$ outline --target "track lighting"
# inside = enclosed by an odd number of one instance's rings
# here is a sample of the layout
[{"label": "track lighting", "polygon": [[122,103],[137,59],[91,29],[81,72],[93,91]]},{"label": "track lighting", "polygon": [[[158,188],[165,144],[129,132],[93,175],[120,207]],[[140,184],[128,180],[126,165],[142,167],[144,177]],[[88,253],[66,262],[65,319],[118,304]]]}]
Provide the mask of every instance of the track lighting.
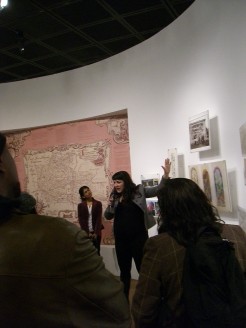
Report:
[{"label": "track lighting", "polygon": [[25,40],[23,31],[17,30],[16,33],[18,41],[18,47],[20,52],[24,52],[25,48]]},{"label": "track lighting", "polygon": [[8,0],[0,0],[0,9],[2,9],[8,5]]}]

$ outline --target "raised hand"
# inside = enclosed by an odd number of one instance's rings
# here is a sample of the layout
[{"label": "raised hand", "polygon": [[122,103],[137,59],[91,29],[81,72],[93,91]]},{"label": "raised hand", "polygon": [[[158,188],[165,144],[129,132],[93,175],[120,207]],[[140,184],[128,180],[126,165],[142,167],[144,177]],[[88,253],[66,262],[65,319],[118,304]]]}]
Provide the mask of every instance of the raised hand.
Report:
[{"label": "raised hand", "polygon": [[170,171],[171,165],[171,160],[170,162],[169,158],[166,158],[164,162],[164,166],[162,166],[164,173],[164,178],[169,178]]}]

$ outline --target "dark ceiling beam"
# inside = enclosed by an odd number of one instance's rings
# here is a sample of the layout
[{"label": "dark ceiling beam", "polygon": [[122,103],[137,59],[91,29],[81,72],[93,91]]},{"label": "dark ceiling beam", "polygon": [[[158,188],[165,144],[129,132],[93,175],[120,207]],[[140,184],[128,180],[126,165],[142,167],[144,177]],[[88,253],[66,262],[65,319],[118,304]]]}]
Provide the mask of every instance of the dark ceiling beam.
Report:
[{"label": "dark ceiling beam", "polygon": [[[58,55],[63,57],[77,65],[78,65],[82,64],[80,63],[82,62],[68,55],[62,51],[58,50],[55,48],[49,45],[41,40],[37,38],[35,38],[30,35],[26,33],[24,33],[25,43],[26,44],[33,42],[36,43],[52,52],[53,55]],[[9,52],[8,51],[7,55],[13,58],[15,58],[19,60],[24,62],[28,61],[21,56],[17,56]],[[19,45],[17,44],[14,46],[7,47],[5,48],[0,50],[0,53],[4,53],[4,52],[17,47]],[[14,33],[16,33],[15,32],[17,28],[14,26],[11,27],[8,27],[6,28]],[[29,60],[29,63],[31,63],[35,66],[39,65],[34,62],[37,60],[36,58],[32,61]],[[46,69],[47,72],[51,71]]]},{"label": "dark ceiling beam", "polygon": [[71,31],[75,33],[86,40],[90,43],[106,53],[107,54],[111,56],[112,55],[114,55],[114,53],[104,46],[99,42],[78,28],[71,24],[60,16],[53,12],[52,11],[52,10],[46,8],[40,5],[37,1],[33,0],[31,0],[30,3],[37,8],[38,8],[44,12],[55,20],[62,24]]},{"label": "dark ceiling beam", "polygon": [[161,0],[161,2],[165,7],[166,10],[172,18],[173,20],[177,18],[179,15],[171,3],[171,1],[169,0]]},{"label": "dark ceiling beam", "polygon": [[107,3],[103,0],[97,0],[98,5],[99,4],[112,16],[134,36],[140,41],[144,41],[146,39],[135,29],[120,15]]}]

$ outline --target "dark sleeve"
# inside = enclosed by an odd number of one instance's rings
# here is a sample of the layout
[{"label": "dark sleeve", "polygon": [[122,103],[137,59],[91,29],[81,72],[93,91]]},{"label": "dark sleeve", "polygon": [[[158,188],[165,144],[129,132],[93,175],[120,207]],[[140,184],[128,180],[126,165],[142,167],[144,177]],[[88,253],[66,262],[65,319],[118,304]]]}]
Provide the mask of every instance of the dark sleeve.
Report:
[{"label": "dark sleeve", "polygon": [[135,323],[135,327],[138,328],[143,327],[150,328],[154,327],[157,319],[159,306],[161,301],[161,282],[160,277],[161,263],[157,255],[158,251],[156,247],[152,238],[149,238],[145,244],[143,261],[142,262],[141,269],[135,294],[133,299],[132,308],[132,313]]},{"label": "dark sleeve", "polygon": [[234,243],[235,253],[236,256],[245,274],[246,274],[246,235],[243,229],[238,225],[224,224],[223,227],[222,237],[229,240]]},{"label": "dark sleeve", "polygon": [[98,256],[96,251],[91,242],[83,231],[77,233],[75,241],[75,245],[68,268],[67,275],[68,282],[74,291],[76,296],[76,300],[71,308],[71,312],[70,315],[76,327],[80,327],[82,322],[84,327],[100,326],[100,328],[130,328],[130,314],[128,302],[123,292],[122,283],[107,270],[103,262],[102,257]]},{"label": "dark sleeve", "polygon": [[156,197],[157,195],[158,190],[165,184],[165,182],[167,179],[162,176],[161,180],[159,184],[159,185],[151,187],[144,187],[144,191],[146,199],[147,198]]},{"label": "dark sleeve", "polygon": [[113,219],[115,214],[114,212],[115,210],[112,206],[108,206],[104,212],[104,217],[108,220],[109,220]]}]

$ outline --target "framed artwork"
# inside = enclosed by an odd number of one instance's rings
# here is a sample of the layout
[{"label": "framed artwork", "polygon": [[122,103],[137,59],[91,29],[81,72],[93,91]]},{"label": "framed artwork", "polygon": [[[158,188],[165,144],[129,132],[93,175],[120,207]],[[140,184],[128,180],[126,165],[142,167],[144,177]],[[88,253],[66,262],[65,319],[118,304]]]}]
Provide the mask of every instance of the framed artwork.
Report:
[{"label": "framed artwork", "polygon": [[241,227],[245,232],[246,234],[246,211],[245,209],[238,206],[239,220],[239,224]]},{"label": "framed artwork", "polygon": [[150,198],[146,199],[147,209],[148,213],[152,214],[154,216],[158,217],[160,213],[160,209],[158,204],[158,200],[155,196],[155,198]]},{"label": "framed artwork", "polygon": [[160,180],[160,175],[158,174],[144,174],[146,175],[141,175],[141,184],[145,187],[151,186],[155,186],[159,184]]},{"label": "framed artwork", "polygon": [[212,191],[211,182],[212,180],[210,171],[209,166],[209,164],[202,164],[201,167],[201,174],[202,184],[202,188],[201,188],[205,193],[210,202],[212,202]]},{"label": "framed artwork", "polygon": [[246,158],[244,158],[244,183],[246,186]]},{"label": "framed artwork", "polygon": [[172,148],[174,149],[168,149],[168,158],[169,158],[171,162],[170,177],[171,178],[175,178],[179,177],[179,172],[178,157],[177,148]]},{"label": "framed artwork", "polygon": [[217,162],[207,163],[196,165],[189,166],[190,179],[197,183],[201,189],[205,192],[206,195],[213,205],[217,208],[219,212],[232,212],[232,206],[229,188],[227,172],[226,165],[226,161],[219,161]]},{"label": "framed artwork", "polygon": [[200,165],[193,165],[189,166],[189,173],[190,179],[196,183],[196,185],[197,183],[202,190],[203,188],[201,174],[201,169]]},{"label": "framed artwork", "polygon": [[190,147],[190,151],[193,152],[197,152],[204,151],[210,149],[211,149],[210,134],[210,132],[209,111],[206,111],[194,116],[193,116],[189,118],[189,125]]},{"label": "framed artwork", "polygon": [[241,148],[242,152],[242,156],[245,157],[246,157],[246,123],[244,123],[240,128],[239,130],[240,134]]},{"label": "framed artwork", "polygon": [[213,204],[217,207],[218,210],[226,212],[231,212],[232,208],[228,183],[227,171],[226,166],[226,161],[222,161],[218,162],[210,163],[211,167],[211,171],[213,180],[212,186],[214,194]]}]

